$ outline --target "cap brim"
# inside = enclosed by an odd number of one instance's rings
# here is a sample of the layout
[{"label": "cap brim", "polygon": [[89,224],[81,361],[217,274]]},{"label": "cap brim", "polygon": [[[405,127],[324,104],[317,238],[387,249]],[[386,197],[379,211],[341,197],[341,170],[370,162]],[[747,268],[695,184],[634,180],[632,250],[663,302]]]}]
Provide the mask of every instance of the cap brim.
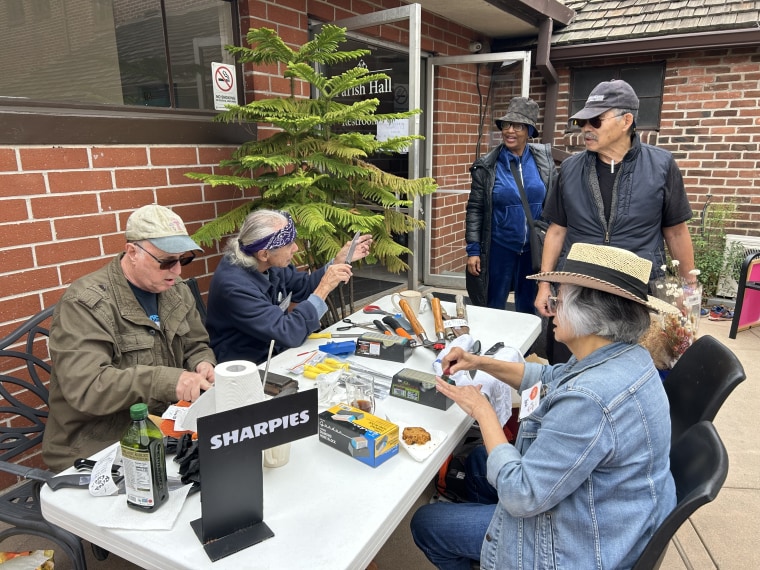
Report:
[{"label": "cap brim", "polygon": [[570,120],[580,119],[585,120],[593,118],[601,115],[613,107],[587,107],[582,109],[570,117]]},{"label": "cap brim", "polygon": [[571,284],[598,290],[622,297],[643,305],[652,311],[663,313],[679,313],[678,308],[669,303],[655,297],[648,296],[646,302],[635,295],[622,288],[597,278],[575,273],[556,271],[554,272],[546,272],[527,276],[527,278],[542,281],[547,281],[562,284]]},{"label": "cap brim", "polygon": [[167,253],[178,254],[190,251],[203,251],[189,236],[183,235],[176,236],[168,236],[164,237],[147,239],[149,242],[159,249]]}]

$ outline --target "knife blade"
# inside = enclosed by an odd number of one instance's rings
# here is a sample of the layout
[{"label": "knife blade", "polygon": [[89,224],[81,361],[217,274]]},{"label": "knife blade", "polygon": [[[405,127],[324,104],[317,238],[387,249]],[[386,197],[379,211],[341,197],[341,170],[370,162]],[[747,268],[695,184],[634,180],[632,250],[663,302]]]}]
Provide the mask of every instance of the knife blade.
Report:
[{"label": "knife blade", "polygon": [[[50,478],[47,482],[48,486],[54,491],[65,487],[88,488],[91,480],[91,474],[87,473],[79,473],[81,474],[59,475]],[[168,484],[169,492],[178,489],[184,486],[180,479],[168,478]],[[120,476],[114,477],[114,481],[117,485],[119,489],[118,494],[125,494],[124,476]]]},{"label": "knife blade", "polygon": [[361,231],[357,231],[354,236],[345,259],[345,264],[351,264],[356,247],[359,239],[361,235]]}]

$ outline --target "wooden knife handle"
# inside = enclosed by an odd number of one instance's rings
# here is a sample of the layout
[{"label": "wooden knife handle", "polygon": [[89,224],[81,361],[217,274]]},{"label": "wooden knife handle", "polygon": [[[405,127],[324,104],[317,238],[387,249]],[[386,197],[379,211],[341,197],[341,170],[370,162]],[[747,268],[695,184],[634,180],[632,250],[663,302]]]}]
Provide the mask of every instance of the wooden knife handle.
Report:
[{"label": "wooden knife handle", "polygon": [[431,302],[431,307],[433,314],[435,326],[435,330],[436,336],[440,339],[445,338],[441,303],[439,298],[433,296]]},{"label": "wooden knife handle", "polygon": [[412,327],[414,333],[421,338],[425,336],[425,332],[413,310],[405,299],[400,299],[398,302],[399,306]]}]

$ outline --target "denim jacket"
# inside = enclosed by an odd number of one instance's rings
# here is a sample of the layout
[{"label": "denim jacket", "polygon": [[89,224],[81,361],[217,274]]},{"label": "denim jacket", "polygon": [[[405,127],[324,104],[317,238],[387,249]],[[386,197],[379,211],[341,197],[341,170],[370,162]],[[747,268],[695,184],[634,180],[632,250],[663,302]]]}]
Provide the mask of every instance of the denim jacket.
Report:
[{"label": "denim jacket", "polygon": [[671,430],[667,397],[648,353],[642,346],[615,343],[602,347],[580,361],[573,357],[568,363],[551,366],[527,363],[521,389],[529,389],[539,381],[547,388],[535,412],[522,420],[515,446],[504,444],[493,449],[487,460],[487,478],[498,491],[499,500],[481,551],[481,568],[526,570],[549,569],[630,569],[658,525],[676,505],[675,486],[668,466]]}]

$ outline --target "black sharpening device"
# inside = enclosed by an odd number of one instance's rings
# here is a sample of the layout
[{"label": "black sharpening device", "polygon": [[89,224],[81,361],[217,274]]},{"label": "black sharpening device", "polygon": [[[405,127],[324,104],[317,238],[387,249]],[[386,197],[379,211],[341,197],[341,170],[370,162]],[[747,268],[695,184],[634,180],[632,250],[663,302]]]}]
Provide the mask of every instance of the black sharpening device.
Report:
[{"label": "black sharpening device", "polygon": [[398,372],[393,376],[389,395],[421,404],[441,410],[446,410],[453,404],[452,400],[436,390],[436,377],[434,374],[411,369],[406,367]]},{"label": "black sharpening device", "polygon": [[404,363],[411,356],[413,348],[408,339],[398,335],[388,335],[380,333],[369,332],[361,335],[357,340],[355,354],[359,356],[374,358]]}]

